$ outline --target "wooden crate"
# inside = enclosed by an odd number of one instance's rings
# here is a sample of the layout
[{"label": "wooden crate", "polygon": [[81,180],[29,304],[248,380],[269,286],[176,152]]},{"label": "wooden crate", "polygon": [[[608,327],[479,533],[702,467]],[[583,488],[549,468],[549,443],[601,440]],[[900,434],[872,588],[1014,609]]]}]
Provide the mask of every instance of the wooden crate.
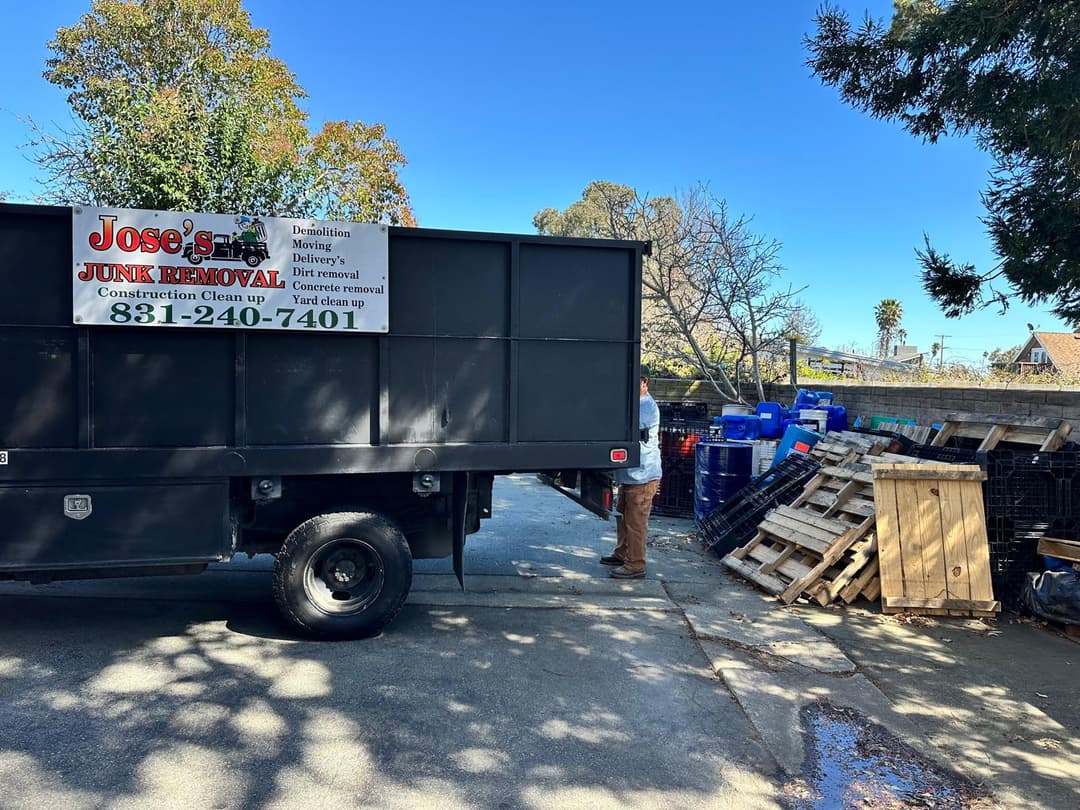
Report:
[{"label": "wooden crate", "polygon": [[981,481],[987,476],[975,465],[931,464],[884,464],[873,467],[877,541],[882,605],[885,613],[910,612],[937,615],[993,615],[1001,606],[993,597]]}]

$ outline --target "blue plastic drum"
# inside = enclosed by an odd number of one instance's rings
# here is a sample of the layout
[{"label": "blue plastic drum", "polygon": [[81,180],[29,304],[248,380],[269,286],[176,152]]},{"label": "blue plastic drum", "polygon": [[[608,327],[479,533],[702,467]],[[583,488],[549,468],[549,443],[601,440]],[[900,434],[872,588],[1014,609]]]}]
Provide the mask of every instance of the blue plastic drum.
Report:
[{"label": "blue plastic drum", "polygon": [[753,475],[753,447],[749,444],[733,442],[722,442],[700,441],[696,447],[695,484],[695,519],[699,524],[707,515],[748,484]]}]

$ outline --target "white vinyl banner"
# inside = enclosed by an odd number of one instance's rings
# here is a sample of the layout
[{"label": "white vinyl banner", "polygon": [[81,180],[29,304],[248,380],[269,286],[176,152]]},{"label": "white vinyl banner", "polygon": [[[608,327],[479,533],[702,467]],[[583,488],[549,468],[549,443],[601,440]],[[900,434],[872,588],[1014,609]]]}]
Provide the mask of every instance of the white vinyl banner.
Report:
[{"label": "white vinyl banner", "polygon": [[73,318],[79,324],[372,332],[388,332],[388,234],[386,226],[297,219],[81,207],[73,210]]}]

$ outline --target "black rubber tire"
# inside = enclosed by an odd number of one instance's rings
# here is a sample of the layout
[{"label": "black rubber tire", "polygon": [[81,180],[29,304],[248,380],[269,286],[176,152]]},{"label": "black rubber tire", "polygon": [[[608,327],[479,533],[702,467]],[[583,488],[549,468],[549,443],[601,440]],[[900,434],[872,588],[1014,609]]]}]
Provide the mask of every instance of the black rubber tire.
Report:
[{"label": "black rubber tire", "polygon": [[254,252],[244,253],[242,259],[248,266],[253,268],[257,267],[263,260],[261,256]]},{"label": "black rubber tire", "polygon": [[187,254],[187,258],[190,264],[194,265],[198,265],[202,263],[203,259],[202,255],[193,250]]},{"label": "black rubber tire", "polygon": [[[370,512],[341,512],[323,514],[307,520],[291,532],[276,556],[273,581],[274,596],[283,617],[296,629],[307,636],[330,639],[364,638],[374,635],[393,620],[402,608],[411,586],[412,574],[412,556],[404,535],[396,525],[382,515]],[[376,553],[382,565],[382,587],[370,602],[354,613],[328,613],[309,597],[305,585],[307,568],[313,557],[330,542],[345,538],[360,540]]]}]

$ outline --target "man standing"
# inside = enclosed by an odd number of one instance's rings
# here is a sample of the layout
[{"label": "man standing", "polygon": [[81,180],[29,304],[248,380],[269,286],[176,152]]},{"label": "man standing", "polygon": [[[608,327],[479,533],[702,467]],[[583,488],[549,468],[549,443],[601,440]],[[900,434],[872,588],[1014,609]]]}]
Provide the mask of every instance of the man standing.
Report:
[{"label": "man standing", "polygon": [[645,574],[645,556],[648,521],[653,499],[657,491],[662,473],[659,445],[659,408],[648,391],[648,377],[643,375],[640,379],[640,395],[639,418],[641,452],[639,468],[616,470],[616,480],[619,485],[617,527],[618,544],[612,554],[601,558],[601,564],[616,566],[611,573],[612,578],[625,579],[642,578]]}]

